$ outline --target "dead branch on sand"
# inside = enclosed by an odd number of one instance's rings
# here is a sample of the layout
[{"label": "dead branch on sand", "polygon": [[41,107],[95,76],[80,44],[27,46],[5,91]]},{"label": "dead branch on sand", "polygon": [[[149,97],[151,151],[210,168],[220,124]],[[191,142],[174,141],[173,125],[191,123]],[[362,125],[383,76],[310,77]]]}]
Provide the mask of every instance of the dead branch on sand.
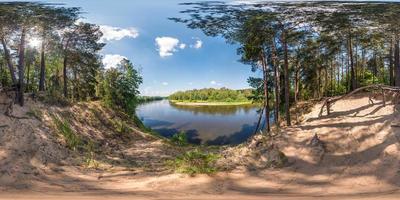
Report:
[{"label": "dead branch on sand", "polygon": [[[371,85],[363,87],[358,88],[347,94],[340,96],[336,97],[328,98],[325,100],[320,110],[319,117],[321,117],[324,111],[325,106],[326,107],[327,113],[328,116],[330,113],[330,109],[334,103],[340,100],[350,96],[356,93],[367,89],[371,89],[380,90],[383,98],[383,106],[386,106],[386,99],[385,92],[392,92],[396,93],[396,97],[399,97],[400,95],[400,87],[386,86],[387,85],[377,84],[375,85]],[[375,103],[372,101],[372,97],[370,94],[369,99],[370,103]]]}]

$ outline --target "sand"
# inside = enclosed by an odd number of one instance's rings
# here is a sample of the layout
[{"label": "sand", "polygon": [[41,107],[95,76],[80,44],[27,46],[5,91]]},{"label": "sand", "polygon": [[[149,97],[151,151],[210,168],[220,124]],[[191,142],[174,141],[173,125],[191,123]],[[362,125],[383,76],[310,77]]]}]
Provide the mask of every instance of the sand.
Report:
[{"label": "sand", "polygon": [[[71,166],[66,160],[63,148],[47,132],[46,127],[42,127],[38,121],[33,119],[17,120],[0,116],[0,125],[6,123],[11,126],[1,131],[0,142],[0,199],[250,199],[382,199],[400,199],[400,140],[399,115],[389,101],[385,107],[378,99],[371,105],[365,95],[359,95],[333,104],[331,116],[318,117],[320,104],[315,105],[311,112],[304,116],[304,121],[298,125],[282,129],[273,140],[289,159],[288,166],[277,169],[266,169],[254,168],[244,165],[227,172],[221,172],[214,175],[199,175],[192,177],[167,171],[142,170],[144,168],[115,168],[107,170],[95,170],[85,169],[80,166]],[[140,161],[141,156],[162,155],[158,148],[163,146],[156,140],[139,140],[120,146],[131,161]],[[316,133],[324,144],[323,148],[311,145],[310,141]],[[45,165],[43,160],[49,158],[48,152],[57,152]],[[37,136],[43,133],[43,139]],[[25,111],[15,111],[20,114]],[[16,130],[13,135],[10,130]]]}]

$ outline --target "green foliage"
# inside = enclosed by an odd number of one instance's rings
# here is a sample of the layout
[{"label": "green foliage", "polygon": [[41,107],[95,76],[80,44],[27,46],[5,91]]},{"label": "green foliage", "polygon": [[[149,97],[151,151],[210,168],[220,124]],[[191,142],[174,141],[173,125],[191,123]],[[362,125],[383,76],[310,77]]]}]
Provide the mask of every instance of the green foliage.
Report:
[{"label": "green foliage", "polygon": [[95,155],[94,148],[95,150],[94,143],[91,141],[89,141],[85,146],[84,148],[86,152],[85,156],[85,160],[84,160],[86,168],[93,168],[97,169],[99,166],[99,162],[95,160]]},{"label": "green foliage", "polygon": [[135,109],[138,102],[139,86],[142,82],[142,78],[139,74],[134,68],[132,64],[127,60],[123,60],[116,69],[108,69],[100,79],[100,82],[97,93],[102,99],[106,105],[124,110],[127,114],[132,115],[135,113]]},{"label": "green foliage", "polygon": [[165,99],[165,97],[155,96],[139,96],[138,98],[138,102],[141,103],[149,102],[153,101],[157,101]]},{"label": "green foliage", "polygon": [[114,121],[114,119],[110,119],[111,124],[112,122],[113,130],[115,130],[118,134],[123,135],[128,133],[133,130],[122,120],[115,119]]},{"label": "green foliage", "polygon": [[54,122],[58,133],[62,135],[65,140],[67,147],[73,150],[77,150],[78,147],[82,146],[83,143],[81,139],[75,132],[71,127],[70,123],[66,120],[63,120],[58,117],[55,115],[51,114],[51,117],[53,121]]},{"label": "green foliage", "polygon": [[182,132],[180,132],[175,134],[171,137],[171,139],[170,140],[175,144],[179,146],[184,146],[188,145],[188,141],[186,133]]},{"label": "green foliage", "polygon": [[191,90],[186,91],[182,92],[177,92],[169,96],[170,101],[171,100],[181,101],[196,102],[246,102],[250,101],[248,97],[251,95],[251,90],[232,90],[225,88],[218,89],[210,88],[209,89]]},{"label": "green foliage", "polygon": [[196,150],[188,151],[179,156],[173,160],[167,162],[167,164],[173,168],[176,171],[180,173],[184,173],[192,175],[199,174],[211,174],[217,172],[218,169],[215,167],[215,163],[219,157],[219,156],[213,153],[210,153],[204,152],[198,149],[194,149]]}]

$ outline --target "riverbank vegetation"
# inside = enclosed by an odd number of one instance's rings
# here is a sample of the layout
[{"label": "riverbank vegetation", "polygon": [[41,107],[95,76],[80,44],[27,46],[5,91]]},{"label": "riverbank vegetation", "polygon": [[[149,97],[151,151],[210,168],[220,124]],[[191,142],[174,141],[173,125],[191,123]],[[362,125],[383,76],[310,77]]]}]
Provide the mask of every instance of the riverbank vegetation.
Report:
[{"label": "riverbank vegetation", "polygon": [[252,90],[248,89],[242,90],[233,90],[225,88],[216,89],[212,88],[205,89],[182,91],[177,92],[169,96],[168,99],[173,102],[178,104],[195,105],[203,105],[201,104],[210,105],[228,105],[247,104],[251,103]]},{"label": "riverbank vegetation", "polygon": [[139,102],[142,103],[154,101],[158,101],[166,99],[166,97],[156,96],[139,96],[138,99]]},{"label": "riverbank vegetation", "polygon": [[[393,2],[372,2],[366,3],[348,2],[344,3],[336,2],[253,2],[249,4],[214,2],[200,2],[196,3],[185,3],[181,5],[189,8],[180,12],[188,17],[170,19],[185,24],[190,28],[202,30],[208,36],[223,36],[228,43],[239,45],[237,52],[242,62],[251,66],[252,71],[261,73],[261,76],[251,77],[248,82],[254,89],[256,95],[265,106],[260,111],[269,117],[270,105],[276,110],[283,111],[286,125],[290,126],[292,122],[290,108],[296,105],[299,101],[345,94],[366,85],[377,84],[384,84],[392,86],[400,86],[400,58],[399,51],[400,31],[399,27],[400,4]],[[274,112],[277,126],[281,121],[280,112]],[[270,130],[269,120],[266,120],[266,131]]]}]

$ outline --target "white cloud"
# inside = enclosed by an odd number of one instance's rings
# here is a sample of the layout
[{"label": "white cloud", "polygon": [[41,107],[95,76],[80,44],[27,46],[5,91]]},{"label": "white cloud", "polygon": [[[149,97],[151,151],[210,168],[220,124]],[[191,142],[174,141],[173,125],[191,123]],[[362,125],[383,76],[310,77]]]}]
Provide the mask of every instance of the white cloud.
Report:
[{"label": "white cloud", "polygon": [[182,43],[179,45],[180,50],[181,49],[185,49],[186,48],[186,44]]},{"label": "white cloud", "polygon": [[116,54],[109,54],[105,55],[102,61],[105,68],[106,69],[115,68],[123,59],[127,59],[126,57]]},{"label": "white cloud", "polygon": [[104,42],[112,40],[120,40],[126,37],[131,38],[136,38],[140,35],[139,34],[138,30],[132,27],[126,28],[122,28],[109,26],[105,25],[101,25],[100,28],[103,34],[103,37],[101,38],[101,42]]},{"label": "white cloud", "polygon": [[167,82],[162,82],[162,85],[166,86],[170,83]]},{"label": "white cloud", "polygon": [[217,83],[217,82],[213,80],[213,81],[210,82],[211,85],[216,85]]},{"label": "white cloud", "polygon": [[155,39],[159,54],[161,57],[165,57],[172,56],[174,52],[178,51],[177,50],[176,48],[177,48],[179,44],[179,40],[177,38],[169,37],[158,37]]},{"label": "white cloud", "polygon": [[196,42],[192,47],[192,48],[199,49],[202,47],[203,43],[201,40],[197,40]]}]

